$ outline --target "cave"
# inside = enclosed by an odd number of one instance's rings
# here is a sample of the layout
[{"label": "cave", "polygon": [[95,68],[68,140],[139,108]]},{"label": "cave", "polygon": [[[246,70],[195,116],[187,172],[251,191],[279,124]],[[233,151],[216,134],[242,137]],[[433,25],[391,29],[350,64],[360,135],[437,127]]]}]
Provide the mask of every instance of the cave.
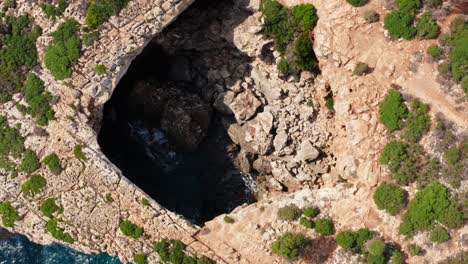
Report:
[{"label": "cave", "polygon": [[[236,76],[242,76],[247,72],[250,58],[238,50],[217,32],[228,18],[231,23],[229,27],[233,27],[249,14],[243,11],[233,14],[234,2],[227,1],[196,0],[179,18],[153,39],[135,59],[116,87],[111,98],[104,106],[98,141],[103,153],[122,171],[123,175],[135,184],[164,207],[183,216],[193,223],[200,225],[223,213],[228,213],[241,204],[255,202],[255,180],[251,174],[241,172],[238,159],[239,149],[229,138],[226,128],[233,119],[215,110],[213,104],[217,96],[227,82],[236,82]],[[222,69],[230,75],[228,79],[220,79],[212,78],[213,69]]]}]

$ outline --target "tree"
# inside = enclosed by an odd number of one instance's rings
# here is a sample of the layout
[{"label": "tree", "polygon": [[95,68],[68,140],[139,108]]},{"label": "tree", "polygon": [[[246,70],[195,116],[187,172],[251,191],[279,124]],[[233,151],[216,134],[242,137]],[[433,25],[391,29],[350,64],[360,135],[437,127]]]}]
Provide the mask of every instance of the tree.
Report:
[{"label": "tree", "polygon": [[407,117],[408,111],[403,99],[401,93],[396,90],[392,89],[387,92],[387,94],[383,101],[380,105],[379,109],[380,117],[381,122],[391,131],[400,130],[403,125],[403,119]]},{"label": "tree", "polygon": [[380,184],[380,185],[375,192],[373,197],[374,201],[379,209],[387,211],[389,214],[394,215],[398,214],[405,203],[406,199],[405,191],[399,187],[395,185],[384,182]]}]

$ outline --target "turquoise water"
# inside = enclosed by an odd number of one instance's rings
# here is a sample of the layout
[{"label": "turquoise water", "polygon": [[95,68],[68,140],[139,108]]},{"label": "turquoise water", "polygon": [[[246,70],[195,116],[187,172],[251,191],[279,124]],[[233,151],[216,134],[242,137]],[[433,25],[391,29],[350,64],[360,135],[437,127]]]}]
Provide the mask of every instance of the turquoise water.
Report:
[{"label": "turquoise water", "polygon": [[6,240],[0,240],[0,264],[121,264],[117,257],[112,257],[107,254],[89,255],[81,253],[63,245],[55,244],[44,246],[33,243],[23,236],[16,235]]}]

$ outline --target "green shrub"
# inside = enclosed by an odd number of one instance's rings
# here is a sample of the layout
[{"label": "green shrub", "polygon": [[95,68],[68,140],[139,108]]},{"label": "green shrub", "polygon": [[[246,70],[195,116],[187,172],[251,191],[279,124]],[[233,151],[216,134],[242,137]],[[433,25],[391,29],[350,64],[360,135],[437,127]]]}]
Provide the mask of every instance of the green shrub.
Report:
[{"label": "green shrub", "polygon": [[280,255],[288,259],[297,259],[301,253],[304,248],[309,245],[310,241],[301,234],[294,234],[288,232],[279,237],[272,245],[272,253]]},{"label": "green shrub", "polygon": [[367,250],[371,255],[378,256],[383,254],[385,250],[385,244],[383,241],[376,239],[372,239],[374,240],[369,240],[366,245],[367,246]]},{"label": "green shrub", "polygon": [[161,260],[165,263],[180,264],[178,263],[189,264],[215,264],[215,262],[206,256],[201,256],[199,259],[195,256],[187,256],[184,251],[187,245],[178,240],[162,240],[154,243],[153,246],[154,251],[158,254]]},{"label": "green shrub", "polygon": [[72,19],[68,19],[59,26],[55,32],[51,33],[53,40],[50,45],[46,48],[44,61],[46,66],[50,71],[56,80],[63,80],[72,76],[72,67],[77,63],[81,53],[81,41],[78,34],[79,32],[79,23]]},{"label": "green shrub", "polygon": [[0,104],[11,100],[13,94],[20,92],[27,74],[37,63],[36,39],[41,35],[41,27],[34,26],[32,18],[25,15],[16,17],[10,16],[0,17],[0,92]]},{"label": "green shrub", "polygon": [[143,228],[141,228],[129,221],[125,220],[120,223],[119,227],[122,233],[126,236],[137,239],[138,238],[142,236],[143,232]]},{"label": "green shrub", "polygon": [[365,244],[366,244],[368,240],[372,239],[374,237],[374,233],[368,229],[366,228],[362,228],[356,231],[355,233],[356,239],[356,244],[354,248],[353,249],[354,252],[359,253],[364,253],[365,251]]},{"label": "green shrub", "polygon": [[390,36],[394,38],[398,38],[411,39],[417,35],[417,29],[413,25],[415,16],[411,13],[409,13],[399,10],[395,10],[386,15],[384,22],[384,27],[388,32]]},{"label": "green shrub", "polygon": [[5,227],[13,227],[15,222],[19,220],[20,218],[16,208],[13,207],[9,201],[5,201],[1,203],[0,204],[0,214],[2,217],[2,222]]},{"label": "green shrub", "polygon": [[394,215],[398,214],[404,205],[406,198],[405,191],[399,187],[394,185],[383,182],[376,190],[373,197],[374,201],[379,209],[387,211],[389,214]]},{"label": "green shrub", "polygon": [[347,0],[348,3],[355,7],[358,7],[363,6],[368,3],[368,0]]},{"label": "green shrub", "polygon": [[379,110],[380,116],[380,120],[390,131],[399,130],[403,127],[403,119],[407,117],[408,111],[403,99],[401,93],[396,90],[392,89],[387,92],[383,102],[380,105]]},{"label": "green shrub", "polygon": [[310,229],[314,228],[315,225],[314,222],[309,219],[305,217],[301,217],[300,220],[300,224],[305,227]]},{"label": "green shrub", "polygon": [[315,223],[315,230],[320,234],[326,236],[334,234],[334,225],[332,221],[332,220],[324,218],[320,219],[317,219]]},{"label": "green shrub", "polygon": [[225,215],[223,219],[224,221],[225,222],[230,224],[234,223],[234,219],[226,215],[226,217]]},{"label": "green shrub", "polygon": [[412,201],[408,205],[407,211],[403,217],[403,221],[400,227],[400,233],[406,236],[411,236],[417,231],[422,231],[431,229],[433,226],[435,221],[438,221],[451,228],[456,228],[462,225],[464,220],[463,214],[459,209],[458,205],[451,197],[448,188],[442,184],[435,182],[430,184],[422,190],[417,193]]},{"label": "green shrub", "polygon": [[314,27],[316,26],[318,19],[317,12],[315,8],[312,4],[298,4],[300,5],[293,6],[291,10],[292,16],[297,20],[295,21],[299,21],[302,26],[303,30],[307,33]]},{"label": "green shrub", "polygon": [[447,77],[449,76],[450,66],[448,63],[442,63],[438,65],[438,70],[439,74],[443,77]]},{"label": "green shrub", "polygon": [[399,7],[398,8],[405,12],[413,12],[421,8],[421,0],[397,0],[395,4]]},{"label": "green shrub", "polygon": [[40,79],[33,73],[29,73],[27,82],[26,82],[24,91],[25,99],[29,106],[27,111],[32,117],[36,118],[36,124],[43,126],[47,125],[49,121],[54,119],[55,114],[50,104],[52,97],[49,93],[45,91],[44,82]]},{"label": "green shrub", "polygon": [[56,174],[61,172],[60,171],[62,170],[59,158],[58,157],[55,152],[53,152],[45,157],[42,162],[46,165],[51,172]]},{"label": "green shrub", "polygon": [[76,145],[74,148],[73,152],[75,157],[79,160],[84,162],[88,160],[88,159],[84,153],[83,153],[82,149],[82,145]]},{"label": "green shrub", "polygon": [[465,94],[468,94],[468,76],[467,74],[464,78],[463,76],[462,83],[462,87],[465,92]]},{"label": "green shrub", "polygon": [[68,6],[70,4],[65,0],[59,0],[57,5],[51,4],[45,4],[43,2],[40,6],[43,11],[46,15],[46,16],[50,18],[54,18],[62,15]]},{"label": "green shrub", "polygon": [[336,111],[334,109],[334,100],[332,95],[328,95],[330,96],[325,97],[325,105],[327,108],[328,109],[332,112]]},{"label": "green shrub", "polygon": [[303,214],[308,217],[314,217],[318,216],[320,212],[319,208],[315,207],[307,207],[302,210],[302,214]]},{"label": "green shrub", "polygon": [[409,246],[408,250],[411,256],[417,256],[421,254],[422,250],[420,247],[414,244],[413,244],[409,245]]},{"label": "green shrub", "polygon": [[275,48],[281,53],[285,53],[286,48],[293,38],[294,29],[291,27],[295,26],[293,22],[290,18],[290,14],[289,10],[277,2],[273,0],[262,0],[261,10],[263,14],[264,22],[264,28],[265,34],[269,37],[273,38],[275,44]]},{"label": "green shrub", "polygon": [[101,25],[108,20],[111,16],[116,15],[120,12],[120,10],[124,8],[128,2],[128,0],[92,0],[89,5],[86,11],[86,22],[87,26],[91,29],[95,29]]},{"label": "green shrub", "polygon": [[437,38],[440,32],[440,29],[436,21],[433,16],[429,13],[425,13],[419,18],[418,19],[417,24],[416,29],[417,27],[417,34],[419,38],[424,39],[433,39]]},{"label": "green shrub", "polygon": [[425,133],[429,130],[430,126],[429,107],[427,104],[421,103],[419,99],[413,99],[411,106],[411,110],[408,117],[406,124],[406,130],[404,136],[404,138],[410,142],[416,143],[420,140]]},{"label": "green shrub", "polygon": [[367,263],[370,264],[385,264],[386,262],[385,256],[383,255],[376,255],[368,254],[367,257]]},{"label": "green shrub", "polygon": [[364,19],[365,19],[367,23],[374,23],[379,21],[380,19],[380,14],[373,10],[368,10],[370,11],[366,11],[364,15]]},{"label": "green shrub", "polygon": [[356,235],[354,232],[350,231],[345,231],[338,233],[338,235],[336,237],[336,241],[338,245],[345,249],[350,249],[355,247],[356,245]]},{"label": "green shrub", "polygon": [[24,153],[25,149],[24,144],[24,140],[16,128],[9,127],[6,117],[0,115],[0,160],[8,160],[10,156],[14,158],[20,158],[23,153]]},{"label": "green shrub", "polygon": [[134,264],[146,264],[147,262],[146,255],[142,253],[140,254],[135,254],[133,260],[134,260]]},{"label": "green shrub", "polygon": [[16,8],[17,4],[16,6],[16,0],[5,0],[3,4],[3,6],[2,11],[4,12],[8,11],[8,9],[12,8]]},{"label": "green shrub", "polygon": [[440,243],[447,242],[449,239],[450,241],[450,236],[446,229],[442,227],[435,227],[431,232],[431,241],[433,242]]},{"label": "green shrub", "polygon": [[399,251],[393,251],[392,254],[391,258],[389,263],[392,264],[403,264],[404,262],[403,260],[403,256],[401,252]]},{"label": "green shrub", "polygon": [[461,151],[455,146],[451,146],[445,153],[445,159],[449,164],[454,165],[460,161],[461,159]]},{"label": "green shrub", "polygon": [[142,198],[142,204],[147,207],[150,206],[150,203],[148,199],[144,198]]},{"label": "green shrub", "polygon": [[381,159],[382,164],[387,165],[388,165],[389,170],[394,173],[398,172],[398,170],[400,167],[402,162],[408,159],[408,154],[407,148],[408,150],[408,144],[398,141],[390,141],[392,142],[388,142],[385,146],[382,154]]},{"label": "green shrub", "polygon": [[294,53],[296,58],[295,62],[297,66],[300,70],[313,71],[311,72],[318,70],[318,65],[309,37],[308,33],[304,32],[297,37],[295,41],[295,48]]},{"label": "green shrub", "polygon": [[278,69],[283,76],[287,76],[295,73],[295,72],[294,68],[293,70],[287,59],[283,56],[280,60],[277,66],[278,68]]},{"label": "green shrub", "polygon": [[284,206],[278,209],[277,216],[280,220],[287,221],[294,221],[298,219],[302,214],[302,210],[300,208],[293,204],[289,204],[291,205]]},{"label": "green shrub", "polygon": [[107,69],[106,69],[105,65],[101,64],[97,64],[99,65],[96,65],[95,69],[97,73],[102,75],[107,73]]},{"label": "green shrub", "polygon": [[44,216],[51,218],[53,218],[53,214],[61,210],[61,206],[60,208],[56,203],[56,199],[54,198],[48,198],[44,200],[43,200],[40,206],[40,210]]},{"label": "green shrub", "polygon": [[37,156],[34,151],[27,149],[25,153],[24,157],[19,167],[19,170],[23,172],[25,172],[29,174],[34,172],[35,171],[40,168],[40,164],[38,159]]},{"label": "green shrub", "polygon": [[437,45],[436,44],[432,44],[432,45],[428,47],[427,52],[429,55],[435,59],[439,59],[441,58],[443,54],[443,50]]},{"label": "green shrub", "polygon": [[59,219],[50,219],[46,224],[46,229],[54,238],[59,240],[70,244],[74,243],[74,240],[72,236],[68,233],[64,232],[64,229],[58,226]]},{"label": "green shrub", "polygon": [[82,35],[83,44],[86,46],[90,46],[96,41],[99,39],[99,32],[97,31],[93,31],[91,32],[86,33]]},{"label": "green shrub", "polygon": [[369,70],[369,68],[367,64],[362,62],[358,62],[355,66],[355,67],[353,71],[353,75],[360,76],[362,76],[366,74]]},{"label": "green shrub", "polygon": [[22,186],[22,190],[26,195],[30,195],[33,196],[41,192],[43,188],[44,188],[46,184],[46,180],[41,176],[37,174],[33,174]]},{"label": "green shrub", "polygon": [[452,48],[449,57],[451,64],[451,69],[452,79],[457,82],[462,80],[466,76],[468,75],[468,22],[464,20],[465,19],[461,16],[455,19],[454,19],[451,25],[450,38],[450,44],[449,44]]}]

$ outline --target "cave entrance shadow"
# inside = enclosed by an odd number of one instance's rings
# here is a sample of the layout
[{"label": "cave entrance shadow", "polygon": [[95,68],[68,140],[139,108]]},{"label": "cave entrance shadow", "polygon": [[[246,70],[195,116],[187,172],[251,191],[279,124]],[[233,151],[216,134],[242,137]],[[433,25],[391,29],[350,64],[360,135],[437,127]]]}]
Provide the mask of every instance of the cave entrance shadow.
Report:
[{"label": "cave entrance shadow", "polygon": [[[133,62],[117,86],[110,100],[105,104],[98,142],[103,152],[123,173],[129,179],[164,207],[181,215],[196,224],[200,225],[223,213],[228,213],[240,204],[255,202],[252,190],[247,187],[238,168],[236,160],[239,150],[231,141],[225,129],[233,121],[232,117],[224,116],[211,107],[221,88],[231,85],[250,74],[249,62],[252,60],[217,34],[206,35],[208,31],[217,30],[216,25],[222,26],[227,13],[231,14],[229,28],[233,29],[250,14],[246,11],[241,9],[239,1],[235,4],[231,1],[207,0],[197,0],[193,5],[151,42]],[[230,74],[229,79],[215,80],[209,75],[220,69],[237,69],[243,65],[246,70],[242,73]],[[180,131],[187,117],[191,120],[188,131]],[[188,44],[197,41],[205,41],[208,46]],[[232,12],[232,7],[243,12]],[[207,62],[216,61],[212,66]],[[200,132],[200,127],[206,130]]]}]

